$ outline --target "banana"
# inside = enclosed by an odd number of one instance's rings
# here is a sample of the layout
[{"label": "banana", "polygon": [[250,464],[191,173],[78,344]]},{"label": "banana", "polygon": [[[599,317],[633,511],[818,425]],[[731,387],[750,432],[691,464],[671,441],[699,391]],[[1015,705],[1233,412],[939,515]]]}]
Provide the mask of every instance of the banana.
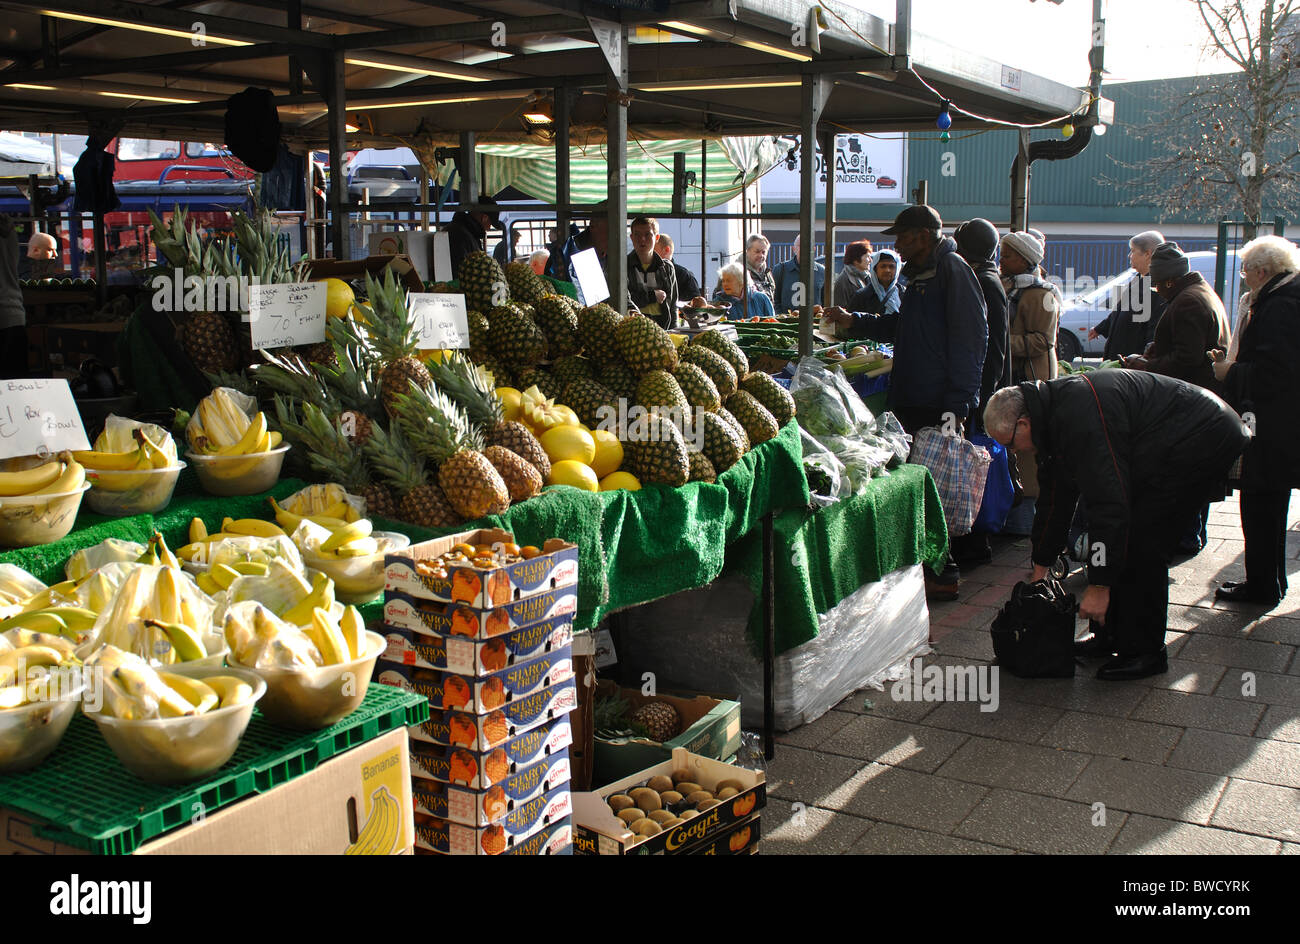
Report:
[{"label": "banana", "polygon": [[0,688],[0,709],[10,709],[20,707],[27,703],[27,689],[25,684],[11,684]]},{"label": "banana", "polygon": [[160,566],[161,562],[158,553],[157,543],[150,541],[145,550],[136,561],[136,563],[152,566]]},{"label": "banana", "polygon": [[266,562],[246,561],[237,561],[228,566],[242,575],[259,576],[266,576],[269,571],[269,566]]},{"label": "banana", "polygon": [[349,522],[356,519],[349,518],[349,512],[352,510],[350,505],[344,500],[338,500],[323,508],[318,514],[327,517],[338,519],[347,522]]},{"label": "banana", "polygon": [[167,545],[165,539],[160,532],[155,532],[152,540],[156,542],[157,550],[160,562],[165,568],[179,570],[181,566],[179,561]]},{"label": "banana", "polygon": [[283,442],[283,435],[278,431],[272,430],[268,432],[267,447],[264,451],[269,451],[278,447]]},{"label": "banana", "polygon": [[22,472],[0,472],[0,496],[6,497],[27,495],[54,482],[62,472],[62,466],[56,460]]},{"label": "banana", "polygon": [[235,520],[227,519],[223,521],[222,530],[230,533],[268,538],[286,536],[284,529],[270,522],[260,519],[245,518]]},{"label": "banana", "polygon": [[41,646],[56,650],[61,654],[64,662],[73,658],[75,654],[75,644],[65,637],[19,628],[6,631],[4,638],[16,649],[34,646]]},{"label": "banana", "polygon": [[282,507],[273,497],[269,499],[274,511],[276,519],[282,529],[288,534],[292,534],[304,518],[304,516],[293,513]]},{"label": "banana", "polygon": [[209,596],[214,596],[219,593],[224,589],[209,573],[202,573],[197,576],[196,581],[199,589]]},{"label": "banana", "polygon": [[6,633],[12,630],[16,630],[62,636],[68,631],[68,625],[57,613],[51,612],[52,608],[25,613],[21,613],[0,622],[0,633]]},{"label": "banana", "polygon": [[373,529],[373,523],[368,519],[363,518],[339,528],[325,541],[320,546],[320,552],[327,554],[342,546],[363,538],[368,538]]},{"label": "banana", "polygon": [[203,520],[198,517],[194,517],[191,521],[189,527],[188,535],[190,543],[193,544],[201,541],[208,537],[209,533]]},{"label": "banana", "polygon": [[340,631],[346,641],[350,657],[349,661],[358,659],[365,655],[367,646],[365,621],[356,607],[349,605],[345,610],[339,625]]},{"label": "banana", "polygon": [[196,631],[203,630],[210,630],[211,626],[210,617],[206,614],[199,612],[198,601],[194,598],[194,594],[186,589],[179,595],[180,601],[180,618],[178,622],[187,627],[193,627]]},{"label": "banana", "polygon": [[164,633],[177,657],[177,661],[186,662],[195,661],[206,657],[208,653],[198,630],[179,622],[166,622],[159,620],[145,619],[145,625]]},{"label": "banana", "polygon": [[351,523],[340,518],[322,515],[309,515],[307,519],[313,522],[332,531],[346,527]]},{"label": "banana", "polygon": [[77,587],[76,582],[72,580],[67,580],[50,586],[27,599],[22,605],[22,612],[30,612],[54,606],[64,598],[74,593]]},{"label": "banana", "polygon": [[87,609],[97,613],[110,605],[115,595],[117,589],[109,578],[97,570],[89,576],[84,594]]},{"label": "banana", "polygon": [[280,619],[295,626],[306,626],[311,622],[313,610],[320,608],[327,612],[331,611],[335,598],[335,589],[333,580],[326,574],[317,572],[313,579],[311,590],[306,596],[283,613]]},{"label": "banana", "polygon": [[338,626],[327,611],[319,608],[313,610],[310,625],[303,628],[304,634],[314,643],[321,654],[324,665],[336,665],[349,661],[349,647]]},{"label": "banana", "polygon": [[221,456],[242,455],[264,451],[263,447],[268,436],[267,419],[264,412],[259,412],[248,425],[243,434],[237,441],[230,445],[218,449],[216,454]]},{"label": "banana", "polygon": [[143,450],[138,447],[127,452],[117,453],[101,451],[76,451],[72,453],[73,458],[84,466],[97,471],[130,471],[137,468]]},{"label": "banana", "polygon": [[[218,693],[203,681],[171,673],[159,673],[160,680],[174,692],[182,697],[191,708],[183,714],[202,714],[217,707],[220,701]],[[168,717],[167,705],[160,705],[162,717]]]},{"label": "banana", "polygon": [[145,665],[123,663],[114,670],[113,676],[122,686],[128,697],[140,704],[146,716],[151,713],[150,709],[155,703],[161,717],[176,717],[193,713],[193,705],[184,697],[162,681],[157,672]]},{"label": "banana", "polygon": [[254,631],[247,621],[235,612],[227,612],[223,628],[223,635],[233,657],[240,661],[244,661],[244,654],[254,641]]},{"label": "banana", "polygon": [[216,564],[210,569],[209,573],[214,580],[219,584],[221,589],[229,589],[230,585],[240,576],[240,573],[229,566],[224,564]]},{"label": "banana", "polygon": [[60,476],[48,485],[38,489],[31,493],[37,495],[63,495],[80,490],[85,482],[85,470],[83,466],[69,455]]},{"label": "banana", "polygon": [[163,448],[153,442],[144,432],[142,428],[136,428],[132,433],[146,456],[151,468],[156,469],[170,468],[173,464],[171,459]]},{"label": "banana", "polygon": [[59,650],[51,646],[27,646],[0,653],[0,673],[5,669],[15,670],[21,665],[31,668],[38,666],[58,666],[64,661],[64,657]]},{"label": "banana", "polygon": [[180,619],[180,585],[177,571],[169,567],[164,567],[159,570],[155,581],[153,605],[151,609],[161,623],[173,623]]},{"label": "banana", "polygon": [[219,707],[224,708],[240,704],[250,699],[253,694],[253,687],[243,680],[233,676],[220,675],[203,678],[203,682],[219,696]]},{"label": "banana", "polygon": [[354,541],[338,549],[334,552],[337,557],[346,558],[368,557],[378,553],[379,543],[374,537],[366,537]]}]

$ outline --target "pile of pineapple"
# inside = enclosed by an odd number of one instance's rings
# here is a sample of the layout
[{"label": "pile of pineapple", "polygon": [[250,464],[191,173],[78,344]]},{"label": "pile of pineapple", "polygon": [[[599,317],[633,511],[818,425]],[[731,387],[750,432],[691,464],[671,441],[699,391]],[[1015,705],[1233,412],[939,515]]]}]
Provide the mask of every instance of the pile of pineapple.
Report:
[{"label": "pile of pineapple", "polygon": [[[622,318],[606,304],[584,308],[551,292],[526,264],[510,264],[504,272],[487,253],[474,253],[462,263],[460,287],[467,297],[471,343],[468,354],[420,352],[404,289],[388,271],[382,280],[366,277],[366,296],[351,317],[327,319],[327,357],[266,353],[266,362],[252,369],[248,390],[274,399],[274,426],[308,458],[311,477],[340,484],[366,499],[368,513],[442,530],[506,509],[535,495],[547,484],[569,484],[591,489],[712,481],[752,447],[771,438],[795,413],[792,397],[768,375],[749,372],[744,353],[714,331],[679,349],[664,329],[642,316]],[[680,408],[677,414],[647,416],[634,425],[612,425],[633,408]],[[691,425],[696,406],[702,410],[699,428]]]}]

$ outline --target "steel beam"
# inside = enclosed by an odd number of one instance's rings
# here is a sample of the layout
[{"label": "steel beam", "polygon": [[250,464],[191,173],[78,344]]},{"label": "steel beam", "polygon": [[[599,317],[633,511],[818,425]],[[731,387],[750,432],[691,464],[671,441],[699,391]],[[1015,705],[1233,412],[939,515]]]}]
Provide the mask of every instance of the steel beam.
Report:
[{"label": "steel beam", "polygon": [[[376,49],[421,43],[456,43],[464,41],[490,43],[493,25],[499,18],[493,14],[484,19],[470,23],[425,27],[405,27],[391,30],[352,34],[335,37],[344,49],[350,52],[372,48]],[[518,36],[537,35],[551,33],[565,33],[585,28],[585,20],[565,15],[545,15],[530,17],[513,17],[506,21],[509,33]]]},{"label": "steel beam", "polygon": [[626,314],[628,303],[627,260],[626,250],[627,192],[626,160],[628,127],[626,97],[628,90],[628,45],[627,28],[624,24],[619,30],[619,71],[611,70],[608,80],[606,152],[608,169],[608,238],[605,271],[614,306],[621,314]]},{"label": "steel beam", "polygon": [[[291,50],[287,43],[268,43],[244,47],[214,47],[183,52],[132,58],[107,59],[50,68],[0,71],[0,75],[8,83],[37,83],[110,74],[141,72],[149,73],[170,70],[174,67],[270,58],[286,55]],[[238,78],[213,74],[209,78],[215,81]]]},{"label": "steel beam", "polygon": [[325,56],[329,79],[327,83],[326,96],[329,117],[328,122],[330,169],[328,201],[331,218],[331,229],[335,259],[346,260],[351,258],[349,215],[346,205],[348,201],[348,187],[344,165],[344,153],[346,149],[346,96],[344,55],[339,50]]},{"label": "steel beam", "polygon": [[[833,306],[833,273],[836,220],[835,215],[835,187],[836,129],[826,129],[821,133],[820,144],[821,152],[827,168],[827,176],[825,196],[825,275],[823,295],[820,303],[827,309]],[[815,281],[810,286],[815,286]]]},{"label": "steel beam", "polygon": [[805,76],[802,84],[801,183],[800,229],[801,254],[800,261],[800,278],[807,288],[801,310],[799,337],[799,352],[801,357],[809,355],[813,348],[813,297],[815,251],[813,245],[816,217],[815,183],[816,179],[816,143],[820,118],[834,84],[825,76]]}]

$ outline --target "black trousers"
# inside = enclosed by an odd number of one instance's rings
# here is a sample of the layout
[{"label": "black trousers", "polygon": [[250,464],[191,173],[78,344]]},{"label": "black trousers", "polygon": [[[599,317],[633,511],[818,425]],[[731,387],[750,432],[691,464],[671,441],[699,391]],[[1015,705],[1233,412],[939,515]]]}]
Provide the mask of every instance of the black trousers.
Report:
[{"label": "black trousers", "polygon": [[1287,490],[1243,490],[1240,497],[1240,513],[1245,546],[1246,581],[1251,587],[1269,595],[1276,594],[1280,598],[1287,593],[1286,552],[1286,527],[1291,491]]}]

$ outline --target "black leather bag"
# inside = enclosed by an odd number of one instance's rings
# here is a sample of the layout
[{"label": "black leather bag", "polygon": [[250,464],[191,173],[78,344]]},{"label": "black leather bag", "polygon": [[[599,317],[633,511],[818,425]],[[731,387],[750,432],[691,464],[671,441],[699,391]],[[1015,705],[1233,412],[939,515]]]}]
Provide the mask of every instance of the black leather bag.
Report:
[{"label": "black leather bag", "polygon": [[1014,586],[1010,600],[1002,609],[991,625],[992,642],[998,664],[1015,676],[1029,678],[1072,678],[1075,671],[1073,649],[1077,603],[1074,595],[1065,592],[1058,580],[1050,576],[1034,583],[1020,582]]}]

